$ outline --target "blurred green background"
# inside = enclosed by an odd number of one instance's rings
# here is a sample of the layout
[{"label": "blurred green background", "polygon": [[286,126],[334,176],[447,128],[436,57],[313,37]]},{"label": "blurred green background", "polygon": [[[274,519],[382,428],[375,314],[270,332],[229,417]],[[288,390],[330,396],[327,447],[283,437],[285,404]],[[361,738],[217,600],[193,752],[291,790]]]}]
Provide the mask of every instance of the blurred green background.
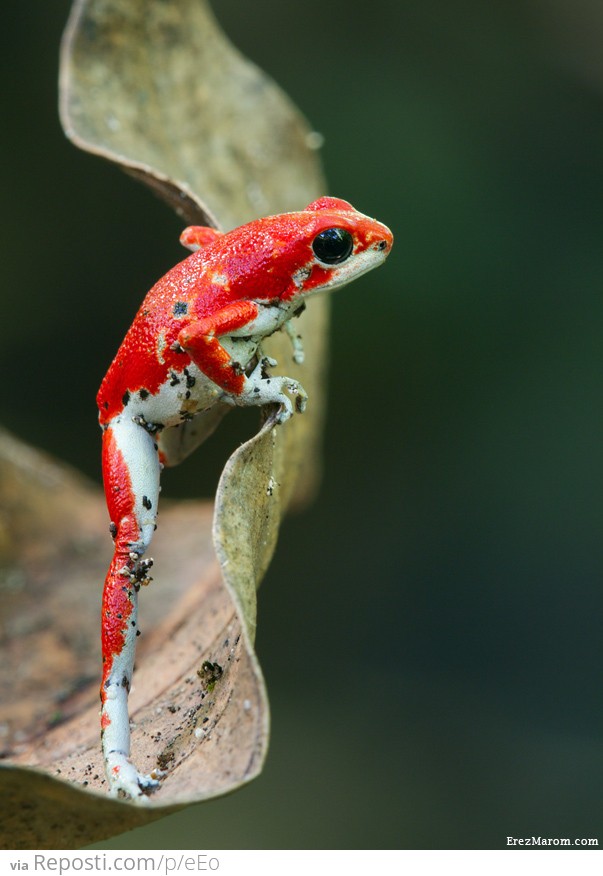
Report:
[{"label": "blurred green background", "polygon": [[[312,509],[288,521],[260,595],[258,651],[269,689],[273,722],[272,745],[263,777],[240,792],[105,843],[104,848],[500,848],[509,836],[603,837],[602,823],[601,586],[603,219],[603,5],[585,0],[404,0],[372,6],[356,1],[221,0],[214,9],[236,45],[279,81],[326,139],[323,154],[331,191],[392,226],[397,244],[387,265],[335,297],[324,486]],[[3,9],[3,227],[0,419],[6,426],[99,479],[99,435],[93,397],[143,293],[180,256],[178,220],[148,192],[102,161],[77,151],[62,136],[55,109],[58,42],[69,9],[69,0],[35,1]],[[230,421],[223,434],[165,479],[164,495],[212,494],[225,454],[242,437]]]}]

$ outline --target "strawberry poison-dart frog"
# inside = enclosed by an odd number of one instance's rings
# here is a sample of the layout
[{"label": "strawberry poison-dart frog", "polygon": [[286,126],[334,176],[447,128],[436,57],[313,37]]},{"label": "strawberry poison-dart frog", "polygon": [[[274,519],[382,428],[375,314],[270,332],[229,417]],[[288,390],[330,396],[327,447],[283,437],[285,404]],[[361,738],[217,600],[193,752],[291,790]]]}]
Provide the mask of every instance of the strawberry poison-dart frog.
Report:
[{"label": "strawberry poison-dart frog", "polygon": [[142,560],[156,526],[161,467],[177,464],[208,436],[229,406],[275,405],[275,427],[306,407],[307,394],[296,380],[268,373],[277,363],[263,355],[260,342],[280,328],[291,334],[294,361],[304,360],[300,337],[291,329],[291,319],[300,313],[309,295],[338,288],[384,262],[394,240],[388,227],[360,213],[344,200],[324,196],[301,211],[258,219],[224,234],[207,227],[188,227],[180,241],[194,252],[160,279],[145,298],[102,383],[97,398],[103,435],[102,463],[104,484],[115,551],[105,582],[102,607],[102,646],[101,727],[106,774],[111,793],[146,800],[146,794],[157,786],[161,773],[141,775],[130,760],[130,733],[127,701],[132,677],[137,629],[137,596],[141,585],[147,583],[152,559]]}]

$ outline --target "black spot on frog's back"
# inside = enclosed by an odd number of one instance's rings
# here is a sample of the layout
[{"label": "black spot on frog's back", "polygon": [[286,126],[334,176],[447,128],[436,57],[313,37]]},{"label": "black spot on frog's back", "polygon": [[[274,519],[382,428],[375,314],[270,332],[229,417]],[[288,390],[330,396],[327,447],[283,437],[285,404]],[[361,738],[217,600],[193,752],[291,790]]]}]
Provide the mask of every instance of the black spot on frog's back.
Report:
[{"label": "black spot on frog's back", "polygon": [[185,316],[188,312],[188,302],[179,301],[174,304],[173,309],[173,316]]}]

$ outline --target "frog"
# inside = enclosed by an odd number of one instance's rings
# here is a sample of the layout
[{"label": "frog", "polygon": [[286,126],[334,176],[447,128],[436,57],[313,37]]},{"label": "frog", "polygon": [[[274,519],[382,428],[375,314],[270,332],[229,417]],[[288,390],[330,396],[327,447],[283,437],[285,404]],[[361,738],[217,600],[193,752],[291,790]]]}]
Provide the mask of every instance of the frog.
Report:
[{"label": "frog", "polygon": [[110,794],[145,803],[161,783],[165,770],[141,774],[132,760],[128,698],[132,681],[138,629],[138,593],[149,581],[153,559],[144,558],[156,530],[161,470],[179,464],[212,433],[226,412],[237,407],[265,407],[274,429],[283,428],[292,415],[304,412],[309,398],[299,380],[273,373],[278,363],[263,352],[263,341],[278,330],[286,331],[292,342],[292,359],[300,365],[304,360],[303,340],[292,324],[312,296],[333,291],[382,264],[392,249],[393,235],[386,225],[357,211],[348,201],[325,195],[299,211],[259,218],[226,232],[203,226],[188,226],[179,239],[192,254],[171,268],[147,293],[99,388],[97,399],[102,437],[102,472],[114,551],[104,584],[102,600],[102,630],[101,732],[104,767]]}]

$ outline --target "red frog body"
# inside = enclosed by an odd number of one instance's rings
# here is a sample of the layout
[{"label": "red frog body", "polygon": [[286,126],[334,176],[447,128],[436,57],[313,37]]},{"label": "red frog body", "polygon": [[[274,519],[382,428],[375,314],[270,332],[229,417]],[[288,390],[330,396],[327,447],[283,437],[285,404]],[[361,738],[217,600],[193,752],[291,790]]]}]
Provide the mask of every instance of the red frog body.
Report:
[{"label": "red frog body", "polygon": [[388,227],[356,211],[348,202],[324,196],[300,212],[262,218],[223,234],[212,228],[188,227],[180,241],[194,252],[163,276],[146,296],[101,385],[97,398],[103,437],[103,478],[115,549],[105,583],[102,614],[103,677],[101,688],[101,724],[106,774],[111,792],[146,801],[146,795],[158,784],[161,774],[141,775],[130,760],[130,737],[127,699],[132,676],[137,630],[137,597],[141,584],[147,583],[152,560],[142,560],[155,531],[161,467],[177,464],[208,436],[230,406],[277,405],[275,424],[280,424],[305,408],[307,397],[298,381],[266,373],[278,363],[262,355],[261,340],[282,328],[290,334],[295,362],[304,361],[301,341],[290,322],[304,307],[305,299],[318,292],[336,289],[385,261],[394,240]]}]

